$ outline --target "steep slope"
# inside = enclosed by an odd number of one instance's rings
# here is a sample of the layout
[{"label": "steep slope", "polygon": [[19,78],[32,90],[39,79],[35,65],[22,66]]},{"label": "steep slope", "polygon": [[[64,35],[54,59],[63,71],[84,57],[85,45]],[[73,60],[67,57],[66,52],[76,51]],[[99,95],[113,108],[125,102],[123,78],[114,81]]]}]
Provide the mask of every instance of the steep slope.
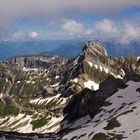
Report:
[{"label": "steep slope", "polygon": [[[116,101],[112,99],[111,103],[107,100],[116,95],[121,89],[125,91],[129,86],[126,85],[130,83],[130,90],[136,83],[137,87],[136,91],[139,91],[140,59],[139,57],[112,57],[108,56],[106,51],[102,45],[98,42],[94,42],[88,41],[85,45],[80,55],[73,59],[69,59],[57,56],[50,57],[46,56],[29,56],[15,57],[4,61],[0,63],[0,94],[1,92],[0,101],[0,131],[16,131],[24,133],[30,133],[34,132],[41,133],[58,132],[63,139],[74,139],[81,137],[78,139],[87,139],[88,131],[89,127],[88,126],[96,116],[106,114],[100,109],[104,106],[108,112],[109,112],[107,107],[112,105],[110,104]],[[91,123],[90,127],[98,125],[99,121],[101,124],[104,119],[100,121],[95,120],[95,123]],[[108,115],[105,121],[110,120]],[[116,110],[119,109],[120,106],[116,106]],[[85,134],[82,134],[84,129],[85,126]],[[122,95],[118,95],[120,100]],[[119,111],[115,112],[119,115]],[[107,135],[107,130],[105,134]]]},{"label": "steep slope", "polygon": [[[0,94],[1,92],[0,101],[0,130],[24,132],[24,133],[39,132],[39,133],[46,132],[51,132],[58,131],[60,122],[63,118],[62,109],[66,102],[67,98],[60,98],[60,94],[57,91],[59,87],[61,69],[67,60],[57,56],[51,57],[38,57],[32,56],[34,57],[11,58],[9,61],[7,60],[3,63],[0,64]],[[42,66],[42,60],[45,63]]]},{"label": "steep slope", "polygon": [[[119,140],[124,138],[129,140],[134,139],[138,139],[140,135],[139,136],[140,130],[140,126],[139,122],[140,112],[139,108],[140,102],[140,75],[137,75],[137,77],[134,82],[130,79],[126,79],[129,81],[120,80],[120,81],[114,79],[114,83],[113,80],[110,84],[110,85],[112,89],[107,88],[107,86],[103,84],[99,90],[95,92],[89,91],[87,90],[81,93],[78,97],[74,97],[73,101],[71,101],[69,105],[65,108],[64,112],[67,114],[65,120],[63,120],[62,125],[62,129],[60,133],[61,134],[63,134],[63,139],[67,139],[68,140],[72,139],[77,140],[75,139],[86,140],[109,140]],[[109,89],[106,91],[102,90],[105,88]],[[104,82],[108,84],[108,80]],[[77,102],[73,102],[76,98]],[[71,108],[73,105],[73,109]]]},{"label": "steep slope", "polygon": [[[107,57],[107,54],[105,49],[97,42],[87,42],[82,51],[80,55],[75,58],[76,59],[71,60],[67,63],[62,75],[63,77],[62,83],[65,83],[67,86],[63,87],[63,96],[67,97],[76,92],[80,92],[81,91],[86,87],[93,90],[97,90],[99,87],[99,83],[100,83],[105,80],[108,75],[108,69],[106,65],[102,63],[99,59],[99,56],[105,58]],[[64,88],[66,87],[66,91]]]},{"label": "steep slope", "polygon": [[132,56],[128,57],[114,57],[108,56],[106,51],[103,47],[99,42],[94,42],[88,41],[85,45],[80,55],[78,56],[74,59],[70,61],[65,65],[65,69],[63,71],[62,78],[63,76],[62,84],[65,84],[65,87],[62,87],[63,92],[63,96],[67,97],[68,96],[73,95],[73,93],[82,91],[84,88],[88,88],[92,90],[98,90],[99,88],[99,84],[105,80],[109,75],[113,75],[114,77],[122,79],[127,73],[128,76],[128,73],[133,71],[134,73],[137,71],[138,65],[138,61],[139,57]]}]

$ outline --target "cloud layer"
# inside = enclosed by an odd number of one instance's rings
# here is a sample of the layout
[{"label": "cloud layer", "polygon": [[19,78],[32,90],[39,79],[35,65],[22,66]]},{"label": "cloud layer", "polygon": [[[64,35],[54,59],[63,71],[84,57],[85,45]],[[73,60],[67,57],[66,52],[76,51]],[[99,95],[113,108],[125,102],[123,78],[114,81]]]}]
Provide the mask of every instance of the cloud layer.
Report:
[{"label": "cloud layer", "polygon": [[105,19],[95,22],[92,27],[88,28],[86,28],[83,24],[78,22],[74,20],[63,19],[61,23],[59,28],[61,28],[67,37],[68,36],[75,38],[85,38],[90,39],[88,38],[95,39],[106,41],[110,41],[114,40],[124,44],[127,44],[131,42],[132,41],[140,41],[140,25],[137,24],[129,21],[125,21],[119,22],[108,19]]},{"label": "cloud layer", "polygon": [[115,1],[109,0],[103,0],[102,2],[98,0],[61,0],[24,0],[11,0],[13,1],[5,0],[0,0],[0,11],[3,12],[17,15],[30,12],[42,13],[46,12],[51,13],[59,12],[68,8],[76,9],[80,10],[91,10],[91,9],[103,11],[101,10],[117,9],[129,7],[136,6],[140,6],[140,1],[138,0],[119,0]]},{"label": "cloud layer", "polygon": [[95,11],[99,12],[110,11],[114,12],[113,11],[136,6],[139,7],[140,5],[140,0],[102,0],[104,1],[96,0],[0,0],[0,21],[3,21],[3,22],[0,23],[0,25],[5,24],[4,22],[11,21],[13,21],[18,18],[26,16],[37,16],[44,15],[51,16],[61,14],[65,11],[65,12],[69,10],[71,11],[75,10],[85,12],[91,12]]},{"label": "cloud layer", "polygon": [[[56,31],[55,34],[49,36],[57,36],[53,38],[65,38],[65,36],[69,37],[69,36],[74,38],[77,37],[81,37],[106,40],[111,39],[118,40],[123,43],[128,43],[132,41],[140,39],[140,25],[131,22],[125,21],[117,22],[113,20],[108,19],[104,19],[97,21],[95,21],[91,27],[87,27],[84,23],[72,18],[75,16],[76,12],[82,15],[83,14],[91,15],[97,13],[108,13],[112,14],[114,12],[119,12],[124,9],[136,7],[140,7],[140,0],[101,0],[103,1],[97,0],[0,0],[0,39],[3,38],[40,38],[41,34],[37,32],[33,29],[33,31],[26,32],[22,34],[15,33],[15,31],[10,31],[13,29],[13,25],[20,19],[27,17],[32,19],[36,18],[45,17],[49,18],[53,21],[48,21],[46,28],[55,28]],[[53,20],[57,18],[60,20],[54,22]],[[49,29],[46,29],[46,33]]]},{"label": "cloud layer", "polygon": [[132,41],[136,41],[140,40],[140,26],[134,23],[126,21],[119,22],[115,22],[111,20],[107,19],[105,19],[101,21],[95,23],[93,27],[94,32],[92,33],[95,33],[97,38],[99,39],[99,38],[107,40],[112,39],[120,42],[126,44],[130,43]]},{"label": "cloud layer", "polygon": [[85,28],[83,24],[82,26],[82,24],[77,22],[74,20],[63,20],[62,29],[67,32],[69,33],[77,36],[78,35],[83,35],[86,29]]}]

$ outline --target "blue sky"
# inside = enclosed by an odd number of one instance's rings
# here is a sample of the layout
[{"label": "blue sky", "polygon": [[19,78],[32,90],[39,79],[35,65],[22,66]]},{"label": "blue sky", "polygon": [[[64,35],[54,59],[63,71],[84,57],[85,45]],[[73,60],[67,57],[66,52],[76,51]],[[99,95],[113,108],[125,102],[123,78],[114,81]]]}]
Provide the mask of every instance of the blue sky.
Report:
[{"label": "blue sky", "polygon": [[123,43],[128,43],[132,41],[140,39],[140,0],[119,0],[115,1],[111,0],[76,0],[78,1],[73,0],[69,1],[69,0],[25,0],[11,0],[13,1],[5,0],[0,0],[0,40],[16,40],[39,39],[62,39],[85,38],[89,38],[105,40],[111,39],[115,39]]}]

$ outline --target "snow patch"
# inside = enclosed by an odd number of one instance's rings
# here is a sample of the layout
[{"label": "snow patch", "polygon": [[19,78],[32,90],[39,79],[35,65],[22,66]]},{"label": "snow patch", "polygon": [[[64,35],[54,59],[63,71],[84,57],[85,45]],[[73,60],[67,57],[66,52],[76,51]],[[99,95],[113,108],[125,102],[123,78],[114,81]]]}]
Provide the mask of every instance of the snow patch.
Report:
[{"label": "snow patch", "polygon": [[125,74],[125,73],[123,69],[121,69],[122,75],[124,78]]},{"label": "snow patch", "polygon": [[101,66],[99,66],[100,71],[103,71],[103,67]]},{"label": "snow patch", "polygon": [[88,64],[90,65],[91,68],[93,65],[93,63],[89,61],[88,60]]},{"label": "snow patch", "polygon": [[76,78],[72,80],[72,82],[77,83],[78,82],[78,78]]},{"label": "snow patch", "polygon": [[107,73],[110,71],[106,68],[104,68],[104,71]]},{"label": "snow patch", "polygon": [[117,75],[118,80],[119,79],[124,79],[119,75]]},{"label": "snow patch", "polygon": [[137,56],[137,62],[140,58],[140,55],[138,58]]},{"label": "snow patch", "polygon": [[84,86],[87,88],[91,89],[92,90],[98,90],[99,88],[99,84],[98,84],[93,81],[89,80],[86,82],[84,82]]},{"label": "snow patch", "polygon": [[56,87],[61,83],[59,82],[53,85],[51,85],[52,89],[54,87]]},{"label": "snow patch", "polygon": [[27,71],[25,72],[31,71],[35,71],[35,72],[39,70],[36,68],[28,68],[24,67],[23,66],[22,71]]},{"label": "snow patch", "polygon": [[57,79],[61,76],[55,76],[55,79]]},{"label": "snow patch", "polygon": [[96,65],[94,65],[96,69],[98,69],[98,65],[94,64]]}]

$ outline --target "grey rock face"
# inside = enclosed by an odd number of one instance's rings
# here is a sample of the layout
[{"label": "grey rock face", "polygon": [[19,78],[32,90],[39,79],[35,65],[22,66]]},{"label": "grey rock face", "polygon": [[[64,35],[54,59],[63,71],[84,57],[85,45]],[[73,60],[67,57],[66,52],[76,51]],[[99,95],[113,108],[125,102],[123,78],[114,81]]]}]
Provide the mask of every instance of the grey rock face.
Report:
[{"label": "grey rock face", "polygon": [[88,89],[85,89],[80,93],[74,96],[73,97],[69,103],[64,109],[64,114],[67,114],[67,116],[68,117],[64,118],[70,122],[75,121],[75,120],[87,115],[91,115],[90,116],[92,119],[96,113],[97,114],[100,110],[100,107],[106,104],[105,99],[106,99],[110,96],[117,91],[117,89],[125,86],[125,83],[120,79],[116,79],[112,76],[111,76],[107,78],[107,80],[102,83],[101,82],[100,89],[97,91],[92,91]]},{"label": "grey rock face", "polygon": [[31,68],[45,69],[51,67],[53,65],[65,63],[67,62],[67,59],[62,57],[56,56],[51,57],[45,56],[22,56],[24,57],[20,56],[22,57],[14,57],[4,61],[5,64],[8,64],[12,66],[13,67],[15,67],[24,68],[22,67]]},{"label": "grey rock face", "polygon": [[49,133],[51,134],[47,133],[49,134],[37,134],[33,133],[27,134],[22,134],[15,132],[2,132],[1,130],[0,135],[0,140],[14,140],[12,139],[17,140],[59,140],[60,138],[57,134]]}]

